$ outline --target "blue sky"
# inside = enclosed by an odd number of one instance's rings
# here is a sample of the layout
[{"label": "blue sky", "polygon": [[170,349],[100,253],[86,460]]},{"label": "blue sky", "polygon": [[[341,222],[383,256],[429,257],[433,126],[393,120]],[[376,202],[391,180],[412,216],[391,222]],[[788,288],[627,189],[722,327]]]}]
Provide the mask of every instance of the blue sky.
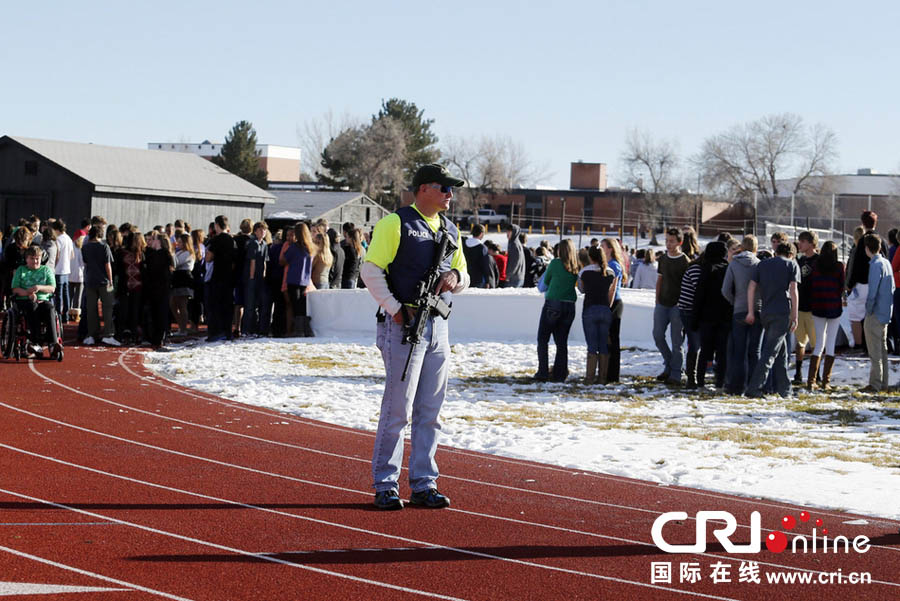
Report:
[{"label": "blue sky", "polygon": [[475,137],[502,133],[522,143],[535,163],[546,165],[553,176],[545,183],[567,187],[570,161],[606,162],[615,183],[627,130],[637,127],[678,142],[682,157],[693,155],[706,137],[770,113],[791,112],[833,128],[839,140],[838,172],[870,167],[885,173],[900,171],[897,60],[900,4],[887,2],[649,2],[389,2],[92,2],[7,3],[3,10],[4,40],[0,54],[0,133],[135,147],[151,141],[221,140],[237,120],[252,121],[263,143],[298,145],[297,127],[329,110],[365,118],[378,111],[382,98],[399,97],[416,103],[434,122],[438,136]]}]

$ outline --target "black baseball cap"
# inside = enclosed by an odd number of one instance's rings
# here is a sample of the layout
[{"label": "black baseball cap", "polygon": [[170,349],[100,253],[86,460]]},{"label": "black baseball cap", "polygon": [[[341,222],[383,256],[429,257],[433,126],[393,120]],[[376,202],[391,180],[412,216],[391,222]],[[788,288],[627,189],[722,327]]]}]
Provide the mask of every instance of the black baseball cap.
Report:
[{"label": "black baseball cap", "polygon": [[438,164],[427,164],[419,167],[414,176],[412,182],[413,189],[417,190],[420,185],[430,183],[437,183],[444,186],[461,187],[465,185],[465,181],[452,176],[445,166]]}]

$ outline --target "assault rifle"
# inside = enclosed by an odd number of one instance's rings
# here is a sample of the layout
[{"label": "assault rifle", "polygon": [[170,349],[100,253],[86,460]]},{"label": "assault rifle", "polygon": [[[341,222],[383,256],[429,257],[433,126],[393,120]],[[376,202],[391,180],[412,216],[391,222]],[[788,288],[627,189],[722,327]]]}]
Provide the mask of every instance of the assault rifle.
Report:
[{"label": "assault rifle", "polygon": [[[443,261],[457,250],[455,242],[451,240],[446,229],[441,227],[442,236],[434,255],[431,265],[423,278],[418,284],[415,302],[417,306],[413,317],[405,324],[402,344],[410,344],[410,349],[400,381],[405,381],[411,358],[416,347],[420,343],[428,317],[432,315],[438,315],[444,319],[448,319],[451,308],[441,297],[437,289],[441,274],[439,270]],[[401,309],[406,317],[405,308]]]}]

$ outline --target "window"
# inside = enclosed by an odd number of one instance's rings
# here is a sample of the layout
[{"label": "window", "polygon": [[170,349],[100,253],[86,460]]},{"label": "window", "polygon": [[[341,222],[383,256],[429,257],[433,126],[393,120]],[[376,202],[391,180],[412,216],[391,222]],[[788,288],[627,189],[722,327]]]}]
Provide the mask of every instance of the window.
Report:
[{"label": "window", "polygon": [[38,170],[38,165],[37,161],[31,160],[26,160],[24,164],[24,172],[26,176],[37,176]]},{"label": "window", "polygon": [[365,222],[368,223],[370,220],[370,213],[371,209],[370,208],[366,208],[365,218]]}]

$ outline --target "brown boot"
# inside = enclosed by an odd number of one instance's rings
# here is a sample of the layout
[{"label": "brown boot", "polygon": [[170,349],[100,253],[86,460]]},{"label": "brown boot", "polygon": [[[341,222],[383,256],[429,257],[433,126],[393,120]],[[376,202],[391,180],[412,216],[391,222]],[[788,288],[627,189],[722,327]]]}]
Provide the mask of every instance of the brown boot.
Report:
[{"label": "brown boot", "polygon": [[608,376],[609,354],[598,354],[598,370],[597,383],[604,385],[608,383]]},{"label": "brown boot", "polygon": [[809,363],[807,383],[807,390],[811,391],[817,388],[816,382],[818,370],[820,362],[820,356],[812,355],[809,359]]},{"label": "brown boot", "polygon": [[831,391],[830,380],[832,369],[835,359],[835,357],[826,355],[824,358],[824,363],[821,386],[821,389],[825,391]]},{"label": "brown boot", "polygon": [[598,360],[598,355],[594,353],[588,353],[586,363],[586,371],[584,380],[584,384],[591,385],[595,383]]}]

